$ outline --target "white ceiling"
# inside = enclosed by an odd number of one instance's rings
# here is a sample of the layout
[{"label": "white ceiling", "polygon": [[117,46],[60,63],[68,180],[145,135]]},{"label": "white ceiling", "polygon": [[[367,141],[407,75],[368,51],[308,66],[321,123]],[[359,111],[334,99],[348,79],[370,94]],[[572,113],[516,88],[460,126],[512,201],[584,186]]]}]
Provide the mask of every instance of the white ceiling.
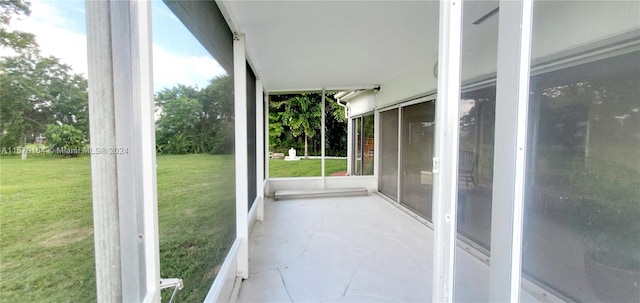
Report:
[{"label": "white ceiling", "polygon": [[[301,91],[328,89],[346,89],[369,88],[382,83],[415,66],[432,66],[437,59],[438,47],[438,28],[439,2],[430,0],[422,1],[270,1],[221,1],[217,2],[232,30],[245,34],[248,58],[256,73],[263,81],[266,90],[270,92]],[[498,6],[498,0],[464,0],[463,23],[467,52],[481,52],[474,43],[496,36],[498,14],[494,15],[480,25],[471,24]]]},{"label": "white ceiling", "polygon": [[225,1],[217,3],[229,21],[231,29],[245,34],[247,51],[250,61],[256,72],[262,79],[266,89],[271,92],[370,87],[382,83],[414,65],[433,61],[437,57],[438,27],[438,2],[434,1]]}]

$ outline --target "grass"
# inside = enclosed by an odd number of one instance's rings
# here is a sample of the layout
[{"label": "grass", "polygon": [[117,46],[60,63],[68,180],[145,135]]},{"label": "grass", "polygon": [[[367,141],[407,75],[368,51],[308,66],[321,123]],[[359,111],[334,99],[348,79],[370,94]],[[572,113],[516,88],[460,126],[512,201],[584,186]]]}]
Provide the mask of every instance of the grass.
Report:
[{"label": "grass", "polygon": [[[62,158],[46,154],[30,154],[27,160],[21,160],[20,155],[0,156],[0,302],[95,302],[95,282],[90,157]],[[178,295],[176,302],[202,302],[234,238],[235,218],[234,163],[232,155],[180,155],[176,156],[157,156],[157,168],[161,277],[182,277],[186,286]],[[270,159],[270,176],[275,177],[320,176],[320,160],[285,161],[280,159]],[[326,159],[326,175],[346,170],[346,160]],[[162,293],[165,300],[171,295],[168,290]]]},{"label": "grass", "polygon": [[[74,158],[60,158],[49,155],[30,155],[26,161],[17,156],[0,156],[0,302],[95,302],[95,285],[90,166],[89,156]],[[234,217],[233,155],[183,155],[179,156],[159,156],[157,163],[161,272],[161,277],[179,277],[184,279],[185,289],[179,292],[178,302],[201,302],[209,288],[218,268],[233,241],[235,224]],[[171,291],[164,291],[163,296],[168,299]]]},{"label": "grass", "polygon": [[[298,177],[321,176],[321,159],[302,159],[298,161],[286,161],[282,159],[277,159],[273,158],[269,160],[269,176],[273,178],[284,177]],[[347,171],[347,159],[325,159],[325,175],[329,175],[333,173]]]},{"label": "grass", "polygon": [[[178,302],[202,302],[206,295],[235,237],[235,204],[234,163],[232,155],[182,155],[178,156],[159,156],[157,161],[158,167],[157,171],[160,235],[161,245],[160,249],[161,277],[178,277],[184,279],[185,289],[179,292]],[[164,297],[168,297],[171,293],[163,293]]]}]

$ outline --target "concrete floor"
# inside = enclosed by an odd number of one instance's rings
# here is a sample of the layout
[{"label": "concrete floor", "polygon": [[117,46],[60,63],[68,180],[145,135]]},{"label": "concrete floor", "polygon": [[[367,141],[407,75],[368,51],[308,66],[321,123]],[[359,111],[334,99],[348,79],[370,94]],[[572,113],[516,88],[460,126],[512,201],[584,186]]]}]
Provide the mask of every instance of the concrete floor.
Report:
[{"label": "concrete floor", "polygon": [[[265,206],[265,222],[257,222],[250,240],[250,277],[242,283],[237,302],[431,302],[433,231],[378,196],[362,197],[314,199],[267,202]],[[456,255],[455,291],[454,298],[455,302],[488,302],[489,267],[459,248]],[[535,298],[523,291],[522,302],[538,302]]]}]

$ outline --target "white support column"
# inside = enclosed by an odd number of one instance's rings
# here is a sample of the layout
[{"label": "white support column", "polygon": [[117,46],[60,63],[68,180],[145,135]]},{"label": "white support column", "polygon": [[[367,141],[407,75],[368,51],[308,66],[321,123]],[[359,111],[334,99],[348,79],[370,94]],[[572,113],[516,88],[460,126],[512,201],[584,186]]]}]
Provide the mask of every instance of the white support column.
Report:
[{"label": "white support column", "polygon": [[501,161],[494,161],[494,173],[491,232],[491,255],[489,301],[494,302],[518,302],[520,298],[521,266],[521,252],[526,151],[526,134],[530,69],[530,55],[532,8],[532,0],[513,1],[509,0],[501,0],[500,5],[498,40],[498,61],[497,72],[495,138],[494,157]]},{"label": "white support column", "polygon": [[265,145],[264,155],[266,160],[265,163],[265,171],[264,173],[267,184],[266,192],[268,193],[270,192],[269,185],[269,163],[270,159],[269,155],[270,151],[269,123],[270,108],[269,104],[270,100],[269,93],[265,91],[264,96],[265,94],[264,103],[264,130],[265,128],[264,135],[264,147]]},{"label": "white support column", "polygon": [[326,137],[325,122],[326,118],[325,107],[325,89],[323,89],[322,92],[322,97],[321,114],[322,118],[321,123],[321,163],[322,167],[321,168],[321,172],[323,183],[323,190],[326,186],[325,165],[325,157]]},{"label": "white support column", "polygon": [[265,138],[264,134],[265,128],[264,101],[263,82],[259,78],[256,82],[256,157],[256,191],[258,199],[257,211],[256,216],[258,220],[263,221],[264,217],[264,185],[265,153]]},{"label": "white support column", "polygon": [[403,201],[402,192],[402,162],[403,158],[402,156],[403,152],[402,137],[403,128],[402,127],[402,123],[404,112],[404,107],[400,107],[398,110],[398,123],[397,130],[398,134],[397,143],[398,148],[397,163],[397,168],[398,176],[397,181],[396,200],[399,204]]},{"label": "white support column", "polygon": [[456,233],[457,185],[458,161],[458,141],[459,131],[458,108],[460,93],[460,68],[462,0],[442,0],[440,4],[440,10],[438,92],[436,104],[436,115],[435,144],[433,164],[433,214],[432,218],[434,227],[433,292],[432,302],[453,302],[454,272]]},{"label": "white support column", "polygon": [[237,275],[245,279],[248,278],[249,269],[248,262],[248,194],[247,190],[248,186],[248,159],[247,138],[248,134],[247,127],[247,85],[246,81],[247,77],[246,66],[245,39],[244,34],[234,33],[233,42],[234,68],[234,106],[235,128],[235,171],[236,193],[236,236],[240,241],[240,245],[238,249],[237,266]]},{"label": "white support column", "polygon": [[347,175],[353,175],[352,167],[355,160],[354,158],[353,149],[353,126],[352,119],[347,115],[346,114],[347,124]]},{"label": "white support column", "polygon": [[[380,130],[380,112],[377,110],[375,110],[374,115],[374,175],[375,180],[380,180],[379,179],[381,175],[380,172],[380,161],[381,161],[380,157],[381,153],[380,138],[381,131]],[[374,188],[377,192],[379,188],[379,181],[375,181],[375,186]]]},{"label": "white support column", "polygon": [[[122,302],[122,295],[121,260],[120,243],[120,229],[118,209],[117,162],[115,155],[91,155],[91,164],[93,209],[96,279],[97,301],[102,302]],[[89,95],[88,102],[91,142],[91,148],[116,145],[114,113],[113,78],[113,58],[111,41],[110,2],[86,1],[87,26]]]},{"label": "white support column", "polygon": [[87,27],[91,153],[97,297],[99,302],[159,302],[159,262],[155,160],[154,103],[152,83],[152,70],[150,11],[149,3],[132,1],[87,1]]}]

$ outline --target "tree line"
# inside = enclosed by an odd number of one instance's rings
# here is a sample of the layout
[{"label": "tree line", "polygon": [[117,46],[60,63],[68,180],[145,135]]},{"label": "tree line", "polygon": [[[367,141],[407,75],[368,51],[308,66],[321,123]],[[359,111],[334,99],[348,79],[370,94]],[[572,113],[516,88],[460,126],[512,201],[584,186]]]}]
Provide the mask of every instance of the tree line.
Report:
[{"label": "tree line", "polygon": [[[321,154],[321,116],[322,97],[321,93],[305,93],[292,95],[270,95],[269,110],[269,125],[270,151],[286,153],[289,148],[293,148],[299,151],[304,151],[304,157]],[[347,144],[347,127],[345,113],[345,109],[330,97],[334,93],[328,92],[325,98],[325,134],[326,138],[325,155],[330,156],[346,156]]]},{"label": "tree line", "polygon": [[[88,82],[84,76],[73,72],[72,68],[53,56],[42,56],[34,34],[11,29],[11,20],[30,16],[30,3],[22,0],[0,1],[0,49],[8,50],[9,55],[0,57],[0,149],[11,149],[38,142],[45,137],[50,150],[73,156],[75,151],[82,150],[89,144]],[[179,84],[171,88],[166,88],[155,94],[156,120],[156,150],[161,154],[211,153],[218,154],[232,153],[234,145],[233,82],[228,75],[212,78],[206,87],[201,88]],[[304,155],[320,155],[321,96],[318,92],[304,94],[270,96],[269,132],[271,152],[285,152],[291,147],[304,151]],[[327,96],[326,109],[326,156],[346,156],[346,128],[344,108]]]},{"label": "tree line", "polygon": [[81,75],[72,73],[71,67],[60,62],[58,58],[42,55],[33,34],[9,28],[13,18],[22,18],[30,16],[30,3],[19,0],[0,1],[0,47],[11,54],[0,58],[0,148],[12,148],[32,142],[46,133],[55,141],[63,136],[76,138],[80,143],[85,139],[78,134],[86,134],[88,130],[87,91],[87,80]]}]

